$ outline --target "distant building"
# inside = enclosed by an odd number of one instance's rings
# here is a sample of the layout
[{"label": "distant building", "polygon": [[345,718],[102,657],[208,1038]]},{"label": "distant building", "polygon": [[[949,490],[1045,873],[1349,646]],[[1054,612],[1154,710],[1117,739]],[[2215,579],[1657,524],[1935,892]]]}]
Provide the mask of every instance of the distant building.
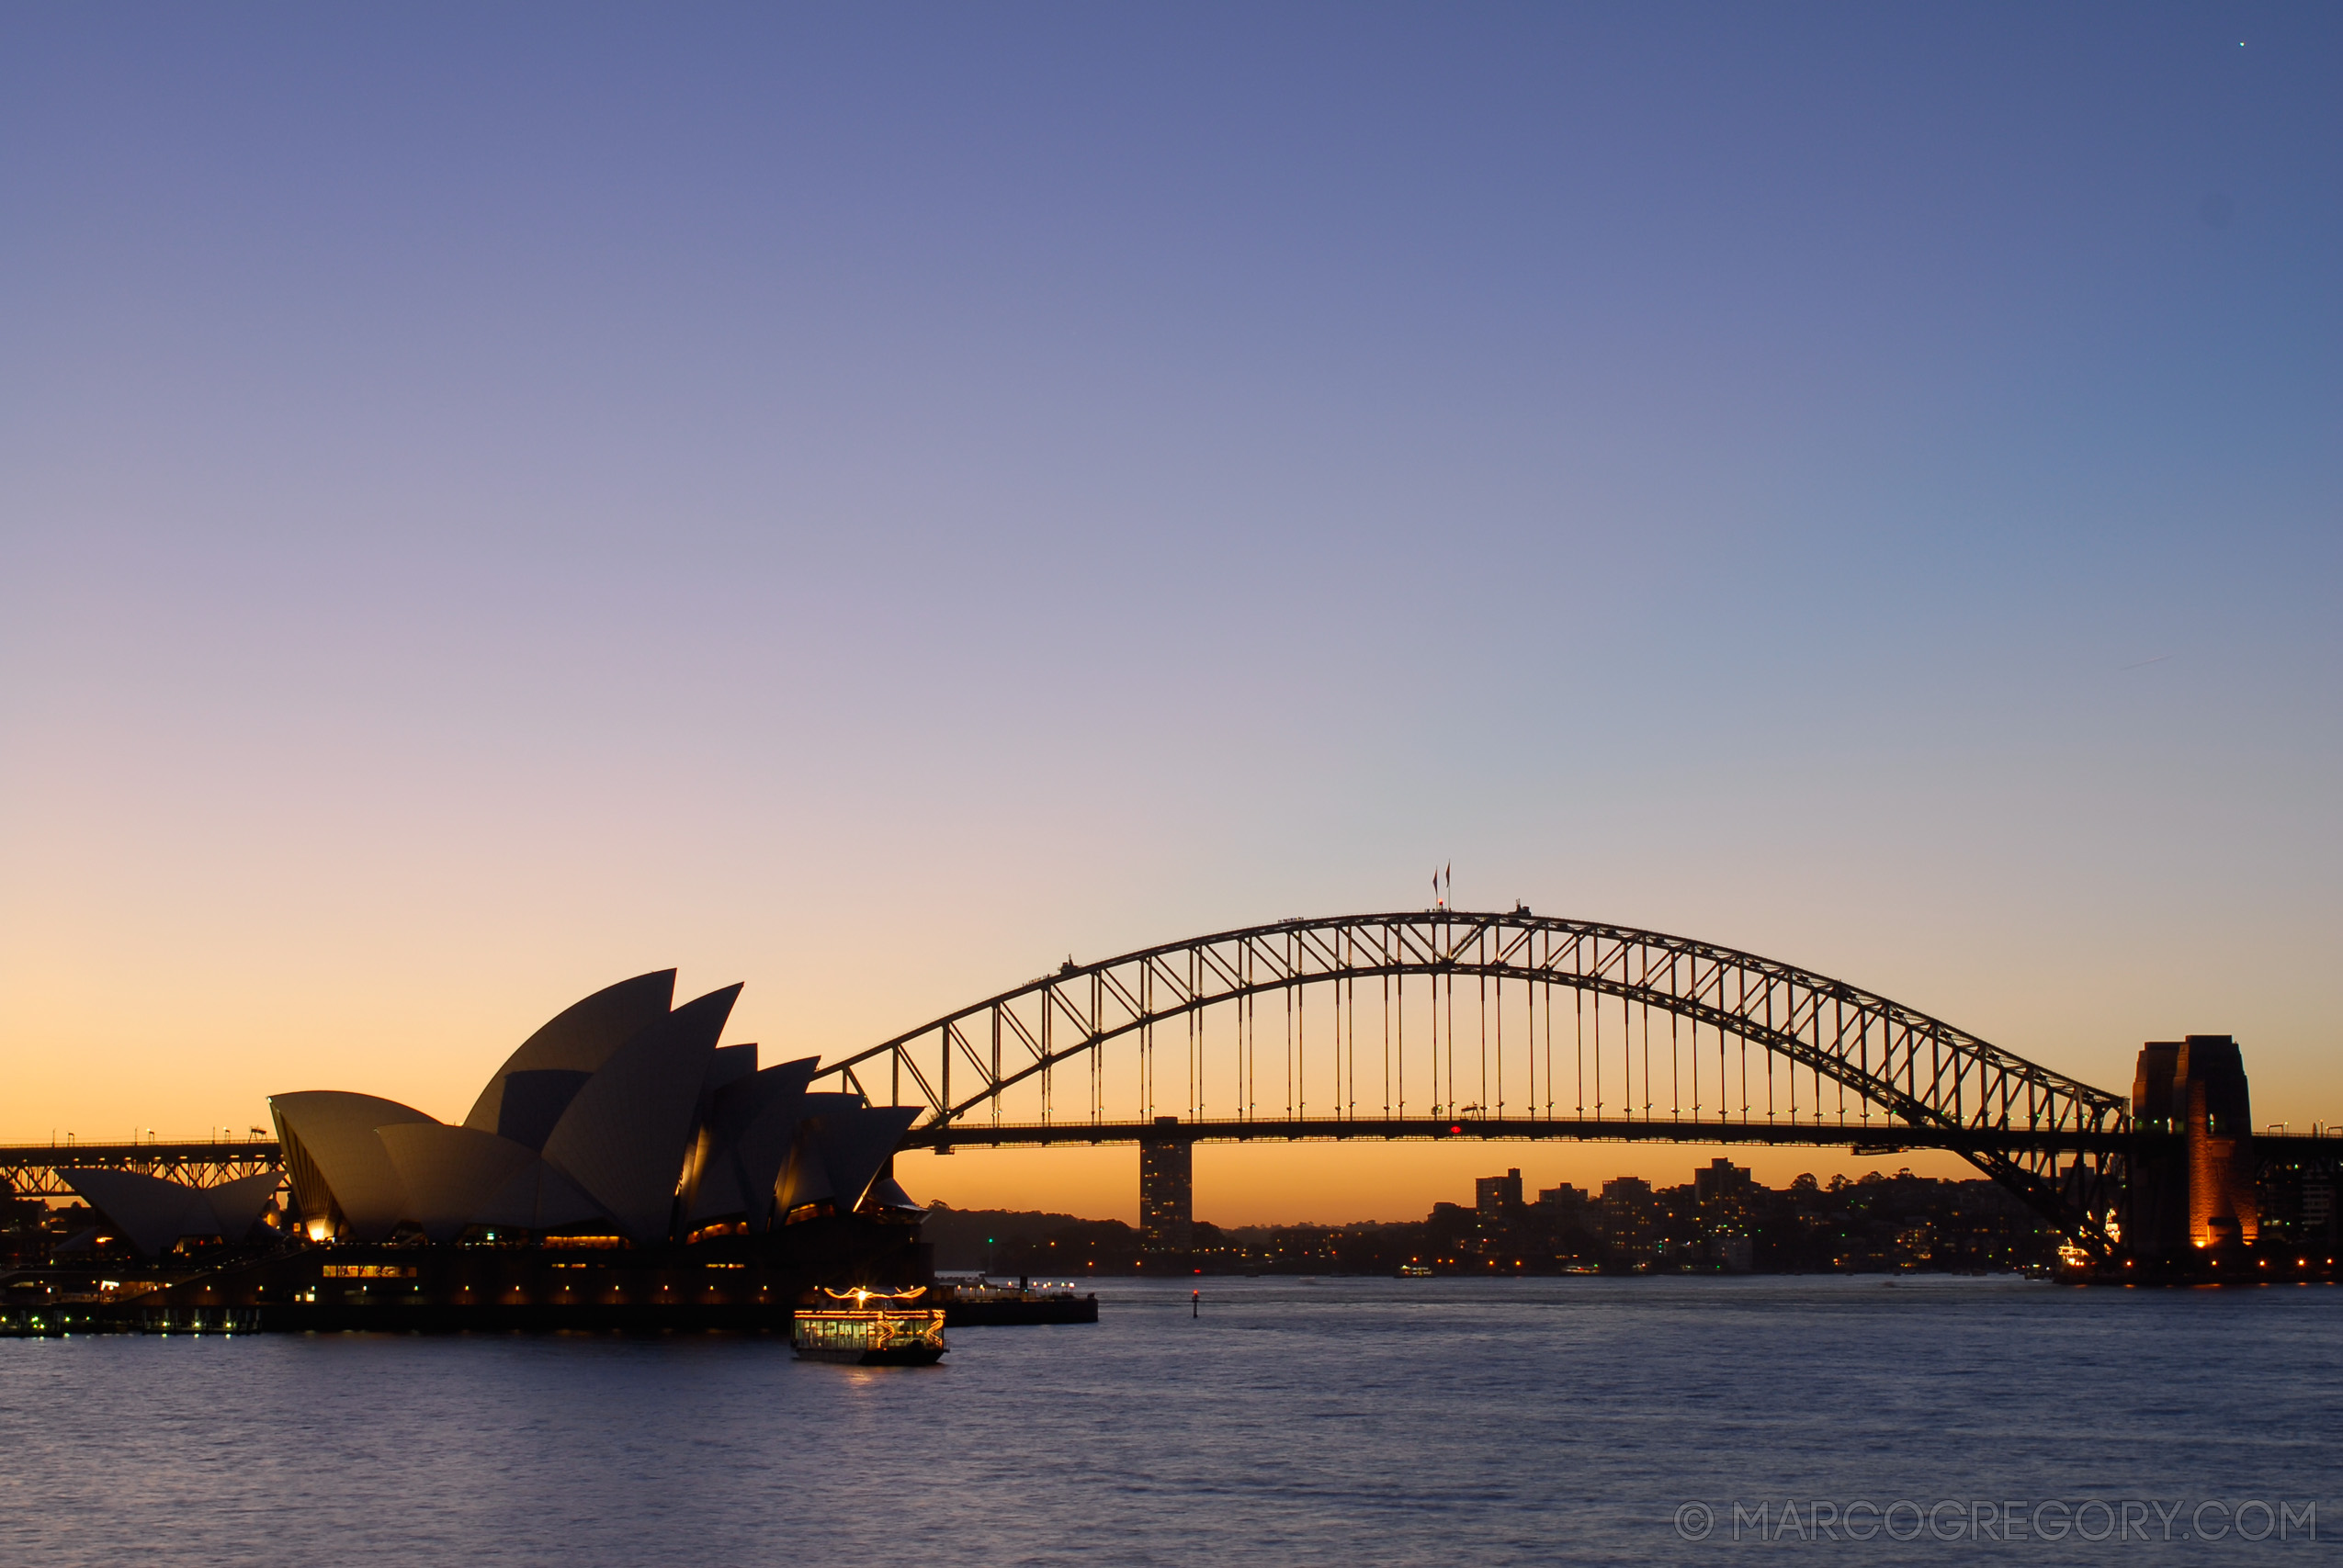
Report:
[{"label": "distant building", "polygon": [[1733,1166],[1726,1157],[1716,1157],[1707,1167],[1694,1170],[1693,1182],[1696,1200],[1704,1202],[1729,1196],[1747,1195],[1753,1188],[1752,1173],[1749,1168]]},{"label": "distant building", "polygon": [[1573,1213],[1582,1209],[1589,1201],[1589,1193],[1583,1189],[1567,1184],[1549,1189],[1540,1190],[1537,1200],[1537,1206],[1551,1212]]},{"label": "distant building", "polygon": [[1503,1176],[1480,1178],[1476,1180],[1475,1211],[1484,1224],[1501,1222],[1518,1214],[1523,1206],[1523,1186],[1520,1169],[1511,1168]]},{"label": "distant building", "polygon": [[1605,1244],[1624,1260],[1646,1262],[1658,1256],[1666,1242],[1658,1226],[1659,1215],[1657,1196],[1647,1182],[1634,1177],[1621,1177],[1604,1183],[1600,1202],[1602,1237]]},{"label": "distant building", "polygon": [[[1193,1144],[1181,1137],[1143,1138],[1140,1145],[1141,1249],[1150,1253],[1185,1254],[1193,1246]],[[1177,1125],[1177,1117],[1157,1117],[1157,1125]]]}]

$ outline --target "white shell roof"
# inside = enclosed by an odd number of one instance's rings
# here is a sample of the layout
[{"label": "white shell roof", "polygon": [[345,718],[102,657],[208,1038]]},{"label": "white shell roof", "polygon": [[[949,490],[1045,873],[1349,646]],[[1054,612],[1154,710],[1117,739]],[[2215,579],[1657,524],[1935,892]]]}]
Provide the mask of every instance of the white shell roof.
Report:
[{"label": "white shell roof", "polygon": [[607,987],[575,1003],[539,1028],[512,1054],[485,1086],[462,1124],[492,1134],[498,1130],[504,1079],[515,1071],[561,1068],[593,1073],[652,1021],[667,1013],[672,1004],[675,970],[668,969],[640,976]]},{"label": "white shell roof", "polygon": [[664,1241],[669,1232],[676,1189],[708,1064],[741,987],[737,984],[706,995],[659,1019],[610,1055],[575,1097],[547,1141],[543,1155],[608,1213],[622,1234],[640,1246]]},{"label": "white shell roof", "polygon": [[858,1108],[823,1117],[817,1134],[834,1191],[833,1200],[842,1213],[854,1211],[877,1179],[919,1112],[912,1107]]},{"label": "white shell roof", "polygon": [[[376,1241],[387,1238],[402,1215],[404,1186],[375,1129],[387,1125],[412,1122],[438,1123],[424,1112],[387,1099],[343,1091],[304,1091],[270,1097],[271,1111],[289,1145],[287,1165],[304,1217],[322,1215],[329,1200],[353,1240]],[[308,1192],[304,1159],[330,1190],[325,1194]]]},{"label": "white shell roof", "polygon": [[65,1168],[59,1174],[70,1188],[108,1219],[139,1251],[152,1258],[165,1252],[181,1237],[219,1235],[232,1243],[248,1235],[280,1182],[275,1171],[264,1172],[205,1190],[139,1173],[108,1168]]},{"label": "white shell roof", "polygon": [[452,1241],[471,1223],[530,1224],[534,1213],[514,1221],[483,1216],[482,1212],[523,1171],[538,1164],[538,1154],[522,1145],[473,1128],[429,1122],[409,1122],[383,1126],[376,1132],[405,1190],[399,1218],[416,1224],[433,1242]]},{"label": "white shell roof", "polygon": [[805,1089],[818,1066],[818,1058],[809,1057],[768,1067],[718,1092],[712,1119],[717,1143],[699,1187],[694,1191],[690,1219],[700,1220],[734,1213],[745,1213],[753,1224],[763,1226],[799,1118]]},{"label": "white shell roof", "polygon": [[138,1251],[151,1258],[166,1251],[187,1232],[191,1211],[201,1205],[199,1219],[203,1231],[209,1231],[215,1222],[198,1190],[140,1173],[105,1168],[67,1168],[58,1172],[68,1186],[115,1225]]}]

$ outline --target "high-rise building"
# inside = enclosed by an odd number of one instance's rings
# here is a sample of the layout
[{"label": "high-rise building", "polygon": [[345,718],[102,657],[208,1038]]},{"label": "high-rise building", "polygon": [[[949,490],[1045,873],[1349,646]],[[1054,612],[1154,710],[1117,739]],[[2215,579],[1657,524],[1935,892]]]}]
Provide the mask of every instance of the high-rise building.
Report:
[{"label": "high-rise building", "polygon": [[1616,1253],[1646,1258],[1654,1251],[1658,1235],[1658,1206],[1654,1191],[1647,1181],[1634,1177],[1619,1177],[1604,1183],[1600,1201],[1600,1220],[1602,1240]]},{"label": "high-rise building", "polygon": [[1695,1169],[1693,1179],[1696,1201],[1704,1202],[1726,1197],[1748,1193],[1753,1185],[1750,1169],[1733,1166],[1728,1159],[1720,1156],[1712,1160],[1708,1167]]},{"label": "high-rise building", "polygon": [[[1149,1253],[1183,1254],[1191,1250],[1193,1236],[1193,1142],[1179,1136],[1143,1137],[1140,1146],[1140,1226],[1142,1249]],[[1158,1116],[1154,1122],[1160,1127],[1179,1125],[1177,1116]]]},{"label": "high-rise building", "polygon": [[1503,1176],[1477,1178],[1475,1211],[1483,1223],[1500,1222],[1517,1214],[1523,1206],[1523,1185],[1520,1169],[1511,1168]]}]

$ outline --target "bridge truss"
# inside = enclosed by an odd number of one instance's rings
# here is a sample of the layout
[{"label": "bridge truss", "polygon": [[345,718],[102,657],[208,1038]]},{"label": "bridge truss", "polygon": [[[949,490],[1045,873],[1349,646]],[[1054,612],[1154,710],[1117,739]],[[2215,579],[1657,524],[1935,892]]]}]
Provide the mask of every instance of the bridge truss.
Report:
[{"label": "bridge truss", "polygon": [[2129,1112],[2125,1098],[2050,1071],[1941,1021],[1846,983],[1757,955],[1654,931],[1542,916],[1435,910],[1280,921],[1065,967],[844,1058],[821,1073],[879,1101],[922,1110],[906,1146],[1121,1140],[1178,1116],[1183,1137],[1577,1136],[1950,1147],[2025,1199],[2090,1252],[2108,1253]]},{"label": "bridge truss", "polygon": [[0,1146],[0,1187],[17,1197],[71,1197],[62,1171],[77,1168],[130,1170],[197,1187],[211,1187],[278,1168],[278,1145],[272,1138],[198,1142],[96,1144]]}]

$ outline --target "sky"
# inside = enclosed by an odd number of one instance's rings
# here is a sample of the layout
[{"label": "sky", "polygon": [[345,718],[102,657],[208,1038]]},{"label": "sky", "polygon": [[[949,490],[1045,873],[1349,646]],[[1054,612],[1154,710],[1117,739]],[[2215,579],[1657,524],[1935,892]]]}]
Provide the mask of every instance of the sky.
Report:
[{"label": "sky", "polygon": [[[1442,863],[1464,908],[1534,908],[1707,939],[1847,978],[2082,1079],[2124,1089],[2143,1039],[2236,1034],[2261,1121],[2343,1122],[2334,966],[2343,908],[2343,13],[2325,6],[0,6],[0,1141],[262,1126],[270,1092],[354,1088],[458,1119],[511,1045],[578,995],[672,964],[683,995],[747,982],[729,1039],[838,1057],[1055,966],[1278,917],[1421,907]],[[1222,1223],[1415,1217],[1483,1173],[1680,1179],[1706,1149],[1205,1147],[1197,1214]],[[1135,1216],[1134,1150],[905,1156],[918,1197]],[[1817,1149],[1757,1156],[1760,1179],[1862,1167]]]}]

